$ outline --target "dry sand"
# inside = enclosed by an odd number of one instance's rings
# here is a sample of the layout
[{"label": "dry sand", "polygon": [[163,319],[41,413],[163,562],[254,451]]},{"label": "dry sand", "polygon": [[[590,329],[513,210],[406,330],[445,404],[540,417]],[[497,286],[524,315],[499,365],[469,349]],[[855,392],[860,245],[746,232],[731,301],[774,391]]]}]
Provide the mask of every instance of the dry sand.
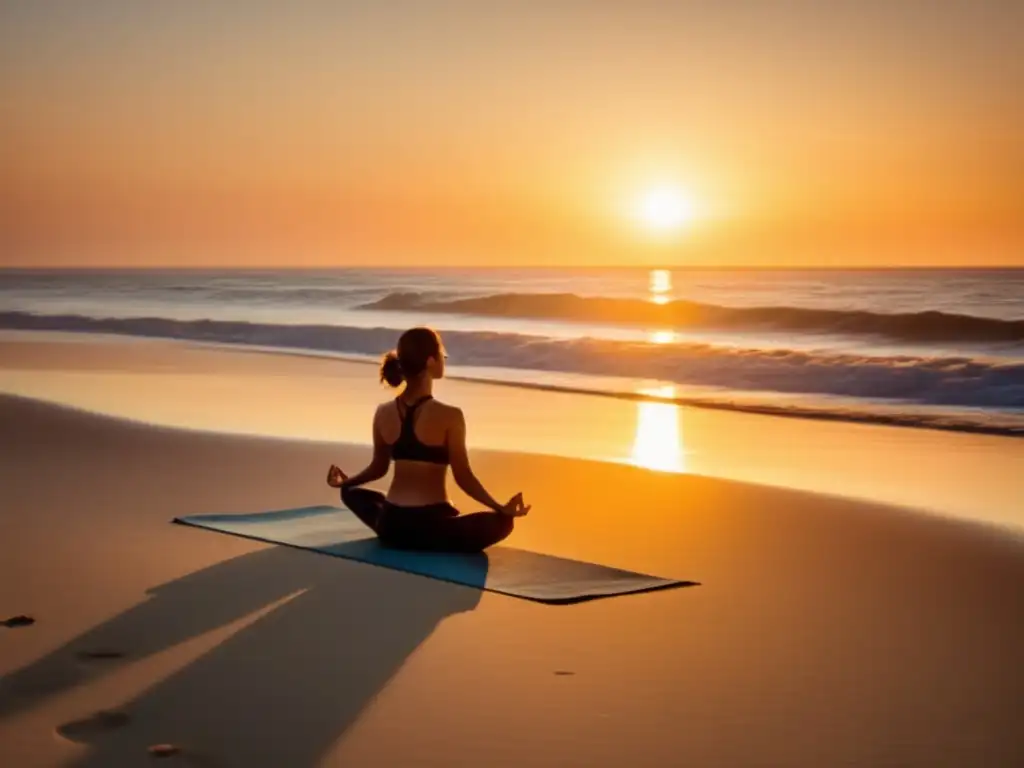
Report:
[{"label": "dry sand", "polygon": [[559,607],[540,605],[369,566],[172,525],[175,515],[260,510],[337,501],[322,479],[329,462],[355,468],[369,456],[366,447],[198,433],[146,426],[14,398],[0,398],[0,619],[28,613],[33,625],[0,630],[0,767],[151,765],[150,746],[170,743],[182,749],[167,765],[259,766],[1012,766],[1024,764],[1024,543],[999,529],[860,501],[725,480],[555,457],[493,452],[476,453],[477,470],[499,496],[524,489],[535,510],[517,528],[508,545],[702,582],[702,586]]}]

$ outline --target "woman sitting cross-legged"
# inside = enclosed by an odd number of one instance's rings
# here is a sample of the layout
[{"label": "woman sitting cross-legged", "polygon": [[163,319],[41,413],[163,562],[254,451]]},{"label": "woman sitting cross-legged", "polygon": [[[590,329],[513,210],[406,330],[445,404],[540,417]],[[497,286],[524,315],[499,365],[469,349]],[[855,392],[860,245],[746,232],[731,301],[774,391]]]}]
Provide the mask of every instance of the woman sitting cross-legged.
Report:
[{"label": "woman sitting cross-legged", "polygon": [[[341,501],[377,534],[383,545],[396,548],[454,552],[479,552],[509,536],[516,518],[526,515],[530,509],[519,492],[505,504],[498,503],[484,488],[470,467],[466,445],[466,428],[462,410],[433,400],[433,382],[443,377],[445,353],[439,335],[429,328],[412,328],[401,335],[396,351],[387,353],[380,368],[381,380],[393,387],[406,386],[398,397],[377,407],[373,422],[373,459],[364,470],[349,478],[335,465],[330,466],[327,483],[341,490]],[[449,464],[458,487],[490,510],[462,515],[447,499],[446,476]],[[385,476],[392,461],[395,465],[393,478],[387,495],[360,486]]]}]

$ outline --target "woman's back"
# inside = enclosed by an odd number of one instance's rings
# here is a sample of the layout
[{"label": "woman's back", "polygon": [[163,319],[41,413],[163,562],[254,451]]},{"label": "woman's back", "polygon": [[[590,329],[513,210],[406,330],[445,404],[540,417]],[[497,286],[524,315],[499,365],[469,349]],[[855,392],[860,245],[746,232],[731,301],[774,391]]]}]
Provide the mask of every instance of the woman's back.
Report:
[{"label": "woman's back", "polygon": [[[448,463],[405,458],[402,449],[415,456],[417,448],[421,454],[442,453],[435,449],[447,448],[448,434],[456,410],[431,398],[419,403],[405,401],[400,397],[379,405],[375,417],[375,427],[382,441],[387,445],[393,456],[394,475],[387,495],[387,501],[400,506],[416,506],[448,502],[446,484]],[[406,432],[403,437],[403,425]]]}]

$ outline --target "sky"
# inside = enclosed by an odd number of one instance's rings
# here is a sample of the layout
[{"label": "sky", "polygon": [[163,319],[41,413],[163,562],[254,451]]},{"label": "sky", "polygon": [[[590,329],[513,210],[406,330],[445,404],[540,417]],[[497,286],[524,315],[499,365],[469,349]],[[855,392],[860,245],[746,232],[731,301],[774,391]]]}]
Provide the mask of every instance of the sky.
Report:
[{"label": "sky", "polygon": [[[1024,2],[927,2],[654,2],[647,0],[379,0],[375,2],[204,2],[11,0],[0,3],[0,266],[313,266],[431,264],[826,266],[1024,265],[1024,20]],[[687,211],[659,229],[635,214],[652,190],[669,190]]]}]

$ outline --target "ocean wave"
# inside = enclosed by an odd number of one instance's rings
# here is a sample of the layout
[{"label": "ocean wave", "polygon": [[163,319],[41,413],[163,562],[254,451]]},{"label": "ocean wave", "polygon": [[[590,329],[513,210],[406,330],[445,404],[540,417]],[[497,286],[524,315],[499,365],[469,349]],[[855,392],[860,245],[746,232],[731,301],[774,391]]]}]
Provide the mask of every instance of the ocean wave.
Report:
[{"label": "ocean wave", "polygon": [[451,300],[439,300],[433,294],[400,292],[390,294],[376,301],[359,305],[358,309],[593,322],[640,324],[678,329],[733,330],[772,330],[811,333],[876,336],[899,342],[1024,343],[1024,319],[1007,320],[935,311],[907,313],[880,313],[862,310],[819,309],[791,307],[731,307],[681,300],[660,304],[640,299],[584,297],[563,293],[509,293]]},{"label": "ocean wave", "polygon": [[[558,339],[491,332],[452,332],[445,333],[445,343],[454,365],[540,371],[662,381],[693,387],[712,387],[727,391],[817,395],[915,405],[998,410],[1024,417],[1024,360],[975,358],[963,356],[867,355],[788,349],[742,348],[695,343],[665,345],[586,338]],[[129,319],[99,318],[76,315],[41,315],[19,312],[0,312],[0,328],[116,334],[336,353],[375,355],[394,346],[397,332],[392,329],[318,325],[284,325],[206,320],[185,321],[151,317]]]}]

